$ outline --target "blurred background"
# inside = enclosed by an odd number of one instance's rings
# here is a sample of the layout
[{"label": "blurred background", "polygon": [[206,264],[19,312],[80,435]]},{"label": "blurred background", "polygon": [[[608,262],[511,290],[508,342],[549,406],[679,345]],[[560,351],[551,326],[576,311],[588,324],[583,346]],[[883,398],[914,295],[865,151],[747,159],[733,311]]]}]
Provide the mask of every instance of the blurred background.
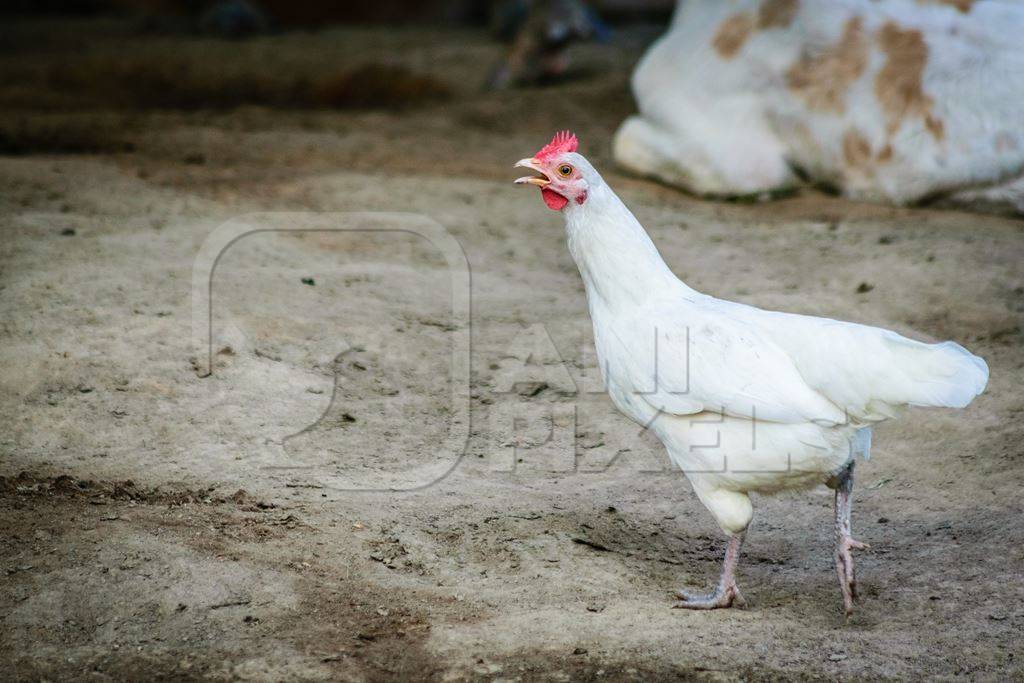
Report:
[{"label": "blurred background", "polygon": [[[629,70],[668,19],[673,5],[667,0],[604,0],[585,4],[577,0],[525,0],[332,3],[303,0],[222,0],[206,2],[91,0],[79,2],[4,2],[0,49],[0,153],[133,153],[139,163],[169,155],[209,164],[244,163],[246,156],[290,164],[301,150],[302,164],[338,163],[365,169],[381,163],[383,156],[399,167],[465,168],[484,149],[469,143],[474,135],[499,130],[523,135],[536,148],[555,126],[577,126],[608,134],[632,108],[627,85]],[[283,140],[238,146],[246,131],[278,128],[325,133],[300,150]],[[207,126],[202,142],[189,140],[181,128]],[[502,92],[523,85],[535,89],[527,96]],[[509,154],[520,159],[523,148],[509,144]],[[542,87],[561,84],[570,89],[554,91]]]}]

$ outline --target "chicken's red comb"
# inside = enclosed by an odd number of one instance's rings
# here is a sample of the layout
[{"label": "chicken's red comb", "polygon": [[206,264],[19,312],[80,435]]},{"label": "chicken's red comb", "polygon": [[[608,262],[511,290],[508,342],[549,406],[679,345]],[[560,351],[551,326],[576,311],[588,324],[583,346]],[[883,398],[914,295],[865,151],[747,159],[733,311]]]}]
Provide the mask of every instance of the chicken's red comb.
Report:
[{"label": "chicken's red comb", "polygon": [[578,148],[579,143],[577,137],[569,131],[565,130],[555,134],[550,142],[535,154],[535,158],[542,160],[561,153],[570,152],[575,152]]}]

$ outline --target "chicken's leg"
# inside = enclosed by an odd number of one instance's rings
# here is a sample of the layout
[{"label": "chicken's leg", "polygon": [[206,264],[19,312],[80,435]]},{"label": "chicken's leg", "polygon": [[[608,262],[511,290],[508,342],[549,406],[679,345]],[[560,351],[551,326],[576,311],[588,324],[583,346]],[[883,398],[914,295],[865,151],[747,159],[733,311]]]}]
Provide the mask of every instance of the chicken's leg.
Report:
[{"label": "chicken's leg", "polygon": [[851,523],[853,476],[854,463],[852,462],[838,475],[838,484],[835,489],[835,535],[836,539],[835,556],[836,569],[843,595],[844,611],[848,617],[853,611],[853,603],[857,596],[857,589],[853,559],[851,551],[855,549],[869,549],[868,545],[853,539],[851,533]]},{"label": "chicken's leg", "polygon": [[673,608],[688,609],[705,609],[726,608],[735,605],[740,607],[745,606],[746,602],[739,590],[735,580],[735,571],[745,532],[741,532],[730,537],[725,554],[722,572],[718,585],[713,593],[706,595],[690,595],[679,590],[676,595],[678,601],[673,604]]}]

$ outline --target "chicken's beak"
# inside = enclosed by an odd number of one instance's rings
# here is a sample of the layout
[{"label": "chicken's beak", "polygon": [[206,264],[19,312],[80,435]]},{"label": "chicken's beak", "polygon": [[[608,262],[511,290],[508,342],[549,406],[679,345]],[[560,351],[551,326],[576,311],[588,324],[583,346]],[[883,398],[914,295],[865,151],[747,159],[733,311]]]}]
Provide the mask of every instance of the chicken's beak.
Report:
[{"label": "chicken's beak", "polygon": [[516,179],[513,183],[520,184],[532,184],[542,188],[547,186],[551,182],[544,171],[541,168],[540,162],[534,158],[527,158],[517,161],[513,168],[520,167],[527,168],[541,174],[540,176],[526,176]]}]

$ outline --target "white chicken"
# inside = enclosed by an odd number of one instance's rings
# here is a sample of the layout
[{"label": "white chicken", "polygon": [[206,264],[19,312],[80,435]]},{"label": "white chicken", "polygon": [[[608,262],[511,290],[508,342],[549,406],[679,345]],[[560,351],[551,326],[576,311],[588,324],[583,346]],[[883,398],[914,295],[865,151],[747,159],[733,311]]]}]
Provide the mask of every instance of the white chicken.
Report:
[{"label": "white chicken", "polygon": [[655,432],[729,539],[720,581],[712,594],[696,596],[679,592],[675,608],[710,609],[744,604],[734,574],[744,534],[754,514],[749,493],[769,493],[824,484],[835,489],[835,562],[846,614],[851,614],[857,591],[851,550],[867,547],[851,537],[850,520],[854,457],[868,457],[872,425],[896,416],[904,405],[963,408],[985,389],[988,377],[987,363],[955,343],[925,344],[879,328],[809,316],[768,311],[717,299],[693,290],[674,275],[639,222],[586,159],[577,152],[577,138],[564,131],[532,157],[516,163],[540,174],[516,179],[516,183],[537,185],[547,206],[564,214],[569,248],[585,285],[598,359],[610,398],[622,413]]}]

